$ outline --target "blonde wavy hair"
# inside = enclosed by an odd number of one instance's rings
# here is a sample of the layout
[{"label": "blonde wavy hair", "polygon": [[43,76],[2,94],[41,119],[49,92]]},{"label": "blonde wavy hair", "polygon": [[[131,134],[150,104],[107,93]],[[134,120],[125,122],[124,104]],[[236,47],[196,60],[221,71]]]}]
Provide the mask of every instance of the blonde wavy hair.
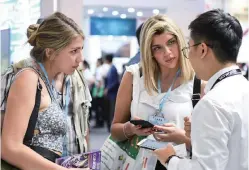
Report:
[{"label": "blonde wavy hair", "polygon": [[70,44],[75,37],[80,36],[84,39],[84,35],[82,30],[81,29],[73,20],[62,13],[58,12],[55,12],[55,13],[51,15],[44,19],[44,20],[40,25],[38,24],[34,24],[29,26],[27,30],[28,43],[33,47],[30,53],[30,55],[40,62],[43,62],[46,56],[45,51],[46,48],[49,48],[54,49],[57,53]]},{"label": "blonde wavy hair", "polygon": [[187,46],[184,36],[182,32],[178,26],[169,18],[165,15],[155,15],[147,20],[143,25],[140,36],[141,63],[142,71],[144,78],[144,82],[146,91],[150,94],[154,93],[152,92],[157,92],[158,88],[157,87],[157,80],[159,76],[160,72],[160,70],[159,66],[157,62],[154,58],[152,54],[152,42],[154,35],[159,34],[166,33],[164,32],[173,34],[176,38],[178,43],[180,57],[179,55],[180,62],[181,76],[183,81],[180,83],[184,83],[188,81],[193,79],[194,73],[194,72],[190,63],[189,60],[184,57],[184,55],[188,55],[188,51],[187,50],[181,51],[182,48]]}]

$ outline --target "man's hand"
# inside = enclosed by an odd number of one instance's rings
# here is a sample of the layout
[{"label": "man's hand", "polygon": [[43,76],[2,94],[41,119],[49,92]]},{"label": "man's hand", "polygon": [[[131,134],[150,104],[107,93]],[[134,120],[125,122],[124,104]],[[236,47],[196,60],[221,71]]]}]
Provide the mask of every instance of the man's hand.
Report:
[{"label": "man's hand", "polygon": [[189,117],[185,117],[184,120],[184,129],[186,133],[186,136],[190,138],[191,136],[191,121]]},{"label": "man's hand", "polygon": [[166,148],[156,149],[154,152],[158,159],[160,161],[162,165],[165,165],[166,162],[169,157],[176,154],[174,149],[172,145],[173,144],[168,144]]}]

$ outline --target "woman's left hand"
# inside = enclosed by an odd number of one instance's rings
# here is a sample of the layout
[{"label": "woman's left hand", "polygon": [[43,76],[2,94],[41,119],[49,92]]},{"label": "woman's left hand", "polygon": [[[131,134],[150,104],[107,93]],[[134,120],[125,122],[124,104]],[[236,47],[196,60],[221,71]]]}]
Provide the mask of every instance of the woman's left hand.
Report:
[{"label": "woman's left hand", "polygon": [[173,142],[177,144],[181,144],[186,142],[185,130],[176,127],[175,124],[169,123],[167,123],[161,126],[157,126],[159,125],[154,126],[154,130],[155,129],[163,132],[154,132],[153,134],[154,138],[158,141],[169,142]]}]

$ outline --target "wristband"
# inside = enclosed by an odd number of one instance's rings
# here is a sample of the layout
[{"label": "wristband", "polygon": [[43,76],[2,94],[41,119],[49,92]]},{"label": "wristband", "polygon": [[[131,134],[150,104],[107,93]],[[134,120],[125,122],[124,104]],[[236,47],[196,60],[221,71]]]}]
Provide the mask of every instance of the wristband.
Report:
[{"label": "wristband", "polygon": [[171,159],[171,158],[176,157],[180,158],[181,159],[179,156],[175,155],[170,155],[172,156],[169,156],[165,163],[166,163],[166,166],[168,164]]}]

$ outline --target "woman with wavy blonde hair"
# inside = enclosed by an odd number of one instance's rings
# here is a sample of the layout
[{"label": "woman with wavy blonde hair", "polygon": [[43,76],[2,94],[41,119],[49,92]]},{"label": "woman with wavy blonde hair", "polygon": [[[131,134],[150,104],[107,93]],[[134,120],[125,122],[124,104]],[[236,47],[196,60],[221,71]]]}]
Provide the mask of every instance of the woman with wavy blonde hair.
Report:
[{"label": "woman with wavy blonde hair", "polygon": [[167,33],[171,38],[169,42],[168,49],[169,50],[173,47],[172,53],[173,57],[172,66],[169,66],[169,72],[173,69],[180,69],[181,71],[180,79],[181,83],[185,83],[193,79],[194,72],[189,61],[185,56],[187,55],[187,50],[181,51],[186,46],[186,42],[183,34],[179,27],[175,25],[175,24],[171,19],[164,15],[158,15],[151,18],[147,21],[142,30],[141,35],[141,63],[142,71],[144,76],[145,86],[146,90],[150,93],[158,91],[157,80],[161,73],[163,75],[160,63],[157,59],[157,56],[165,53],[166,48],[162,46],[157,46],[151,47],[153,43],[153,37],[161,35]]},{"label": "woman with wavy blonde hair", "polygon": [[[149,141],[159,142],[172,142],[178,144],[187,143],[189,147],[189,138],[185,137],[184,124],[184,117],[189,116],[193,110],[192,101],[192,97],[194,73],[192,68],[187,58],[187,51],[182,49],[187,46],[182,32],[178,26],[169,18],[165,15],[158,15],[150,17],[144,24],[140,36],[141,63],[127,67],[126,72],[123,77],[119,90],[116,103],[115,115],[112,126],[111,133],[114,140],[121,141],[130,140],[139,142],[140,140],[145,138]],[[140,148],[136,160],[134,167],[130,165],[129,169],[135,168],[140,169],[147,166],[147,169],[164,169],[157,160],[155,156],[147,149]],[[129,121],[132,119],[142,119],[161,126],[154,126],[154,128],[144,128],[134,125]],[[155,127],[160,128],[163,126],[168,129],[167,134],[160,134],[156,132]],[[143,158],[147,160],[142,162]]]}]

